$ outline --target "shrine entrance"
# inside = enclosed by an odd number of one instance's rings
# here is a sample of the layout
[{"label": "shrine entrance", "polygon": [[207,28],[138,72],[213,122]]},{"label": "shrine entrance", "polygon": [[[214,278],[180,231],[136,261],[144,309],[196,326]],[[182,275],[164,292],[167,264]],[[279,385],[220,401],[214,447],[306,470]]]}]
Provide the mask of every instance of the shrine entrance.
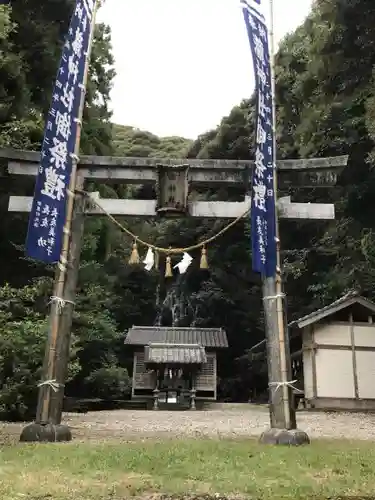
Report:
[{"label": "shrine entrance", "polygon": [[153,391],[154,410],[159,409],[160,404],[176,405],[177,408],[187,407],[193,410],[196,408],[196,390],[197,374],[200,370],[203,364],[207,364],[207,358],[205,349],[202,345],[196,344],[163,344],[151,343],[144,351],[146,369],[151,369],[155,375],[155,387]]},{"label": "shrine entrance", "polygon": [[193,387],[193,375],[192,370],[181,365],[175,365],[174,367],[166,365],[160,365],[160,368],[157,368],[158,376],[158,385],[160,393],[159,398],[159,402],[164,403],[175,403],[182,405],[188,400],[187,396]]}]

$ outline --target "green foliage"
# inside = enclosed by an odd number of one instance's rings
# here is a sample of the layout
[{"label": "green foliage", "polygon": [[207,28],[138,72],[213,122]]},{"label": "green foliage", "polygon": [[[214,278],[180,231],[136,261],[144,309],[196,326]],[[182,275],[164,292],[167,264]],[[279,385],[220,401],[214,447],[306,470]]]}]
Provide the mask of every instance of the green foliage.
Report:
[{"label": "green foliage", "polygon": [[116,366],[118,363],[117,352],[124,336],[118,331],[110,311],[111,291],[96,283],[91,283],[86,281],[84,287],[80,288],[76,299],[77,304],[73,321],[72,332],[77,341],[77,358],[81,367],[80,371],[68,386],[68,390],[75,395],[79,392],[89,396],[88,386],[91,374],[104,367]]},{"label": "green foliage", "polygon": [[90,375],[86,377],[85,382],[92,397],[96,397],[104,400],[119,399],[117,400],[124,399],[124,396],[130,393],[131,387],[131,381],[126,369],[114,366],[100,368],[90,373]]},{"label": "green foliage", "polygon": [[[37,386],[41,379],[41,369],[48,332],[47,314],[49,297],[51,289],[51,281],[43,279],[21,288],[13,288],[7,284],[0,289],[0,326],[1,330],[0,341],[0,414],[9,418],[24,418],[32,416],[35,410]],[[102,397],[106,393],[106,399],[113,397],[118,398],[127,393],[129,384],[127,370],[119,365],[120,352],[123,342],[123,335],[117,329],[110,310],[110,293],[98,284],[87,284],[77,297],[77,305],[72,328],[72,337],[67,385],[67,394]]]},{"label": "green foliage", "polygon": [[5,285],[0,291],[0,327],[1,331],[0,342],[0,364],[1,368],[0,377],[1,388],[0,397],[0,413],[14,418],[27,416],[35,403],[35,398],[37,390],[37,385],[40,379],[40,364],[43,354],[46,337],[47,328],[45,317],[34,310],[33,305],[36,294],[36,289],[32,287],[25,287],[21,289],[12,289],[9,285]]},{"label": "green foliage", "polygon": [[[374,284],[362,251],[362,236],[373,230],[375,223],[370,211],[375,187],[371,164],[373,145],[372,115],[373,111],[373,69],[375,62],[372,46],[375,36],[373,28],[374,14],[368,0],[357,0],[353,2],[316,2],[312,12],[305,22],[296,32],[285,39],[278,54],[277,80],[279,129],[283,131],[279,145],[283,157],[323,156],[341,154],[350,154],[349,164],[340,179],[338,187],[326,194],[318,192],[304,193],[295,192],[295,196],[304,196],[306,201],[334,201],[336,206],[336,222],[318,225],[305,223],[293,226],[284,242],[285,248],[296,248],[300,251],[287,255],[288,268],[291,272],[288,282],[289,293],[293,298],[298,296],[297,290],[305,289],[308,293],[292,304],[291,312],[301,314],[301,308],[313,308],[333,300],[350,288],[356,288],[373,299]],[[313,262],[320,262],[318,269]]]},{"label": "green foliage", "polygon": [[96,28],[91,60],[88,86],[86,96],[86,103],[84,111],[84,126],[82,131],[81,144],[81,149],[85,154],[102,155],[110,155],[113,153],[112,144],[112,128],[111,117],[112,113],[109,109],[110,94],[113,84],[113,80],[115,76],[114,61],[112,54],[111,37],[110,28],[103,24],[98,24]]},{"label": "green foliage", "polygon": [[252,155],[253,147],[253,139],[255,120],[255,100],[244,100],[240,105],[235,107],[228,116],[223,119],[219,127],[215,131],[209,132],[198,138],[197,142],[191,146],[188,156],[195,156],[199,158],[249,159]]},{"label": "green foliage", "polygon": [[116,156],[141,157],[176,158],[184,158],[191,143],[190,139],[186,139],[179,137],[166,137],[160,138],[149,132],[143,131],[129,126],[117,125],[113,125],[113,143],[115,150]]},{"label": "green foliage", "polygon": [[[0,289],[0,383],[1,387],[0,396],[0,415],[10,418],[28,418],[33,415],[35,408],[37,386],[41,379],[41,369],[48,329],[48,324],[46,320],[48,283],[43,280],[16,290],[7,284]],[[72,359],[68,371],[68,380],[75,376],[79,368],[77,360]],[[75,344],[73,338],[72,347],[72,356],[75,351]]]}]

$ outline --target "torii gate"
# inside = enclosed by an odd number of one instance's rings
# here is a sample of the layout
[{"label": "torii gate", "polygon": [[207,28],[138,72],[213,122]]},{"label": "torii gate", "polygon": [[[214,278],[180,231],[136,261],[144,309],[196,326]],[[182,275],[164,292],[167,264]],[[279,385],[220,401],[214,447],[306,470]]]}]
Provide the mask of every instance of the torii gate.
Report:
[{"label": "torii gate", "polygon": [[[158,215],[171,214],[178,216],[213,218],[238,218],[250,207],[251,177],[255,162],[246,160],[163,159],[88,156],[82,156],[78,168],[77,190],[68,263],[68,270],[64,293],[66,304],[62,312],[55,356],[56,361],[55,378],[57,391],[45,385],[40,388],[36,420],[39,430],[37,436],[32,425],[23,429],[21,441],[68,440],[72,438],[69,428],[61,423],[64,389],[69,353],[70,334],[84,223],[84,215],[103,215],[99,209],[85,203],[81,191],[86,180],[94,180],[99,183],[158,184],[158,195],[156,200],[110,199],[100,199],[100,205],[113,216],[154,217]],[[299,187],[331,187],[335,185],[338,176],[348,162],[348,156],[276,161],[280,189]],[[270,325],[270,321],[266,321],[266,331],[269,385],[275,385],[290,380],[291,373],[288,335],[284,336],[285,342],[278,339],[277,332]],[[287,219],[333,220],[335,216],[334,204],[293,203],[288,195],[278,200],[279,217]],[[38,173],[40,152],[12,150],[0,150],[0,158],[7,159],[9,174],[33,177]],[[244,187],[245,197],[243,202],[211,201],[188,201],[189,186],[203,186],[214,188],[225,186]],[[294,411],[291,404],[291,391],[289,388],[287,400],[281,391],[274,391],[272,404],[270,404],[271,430],[288,429],[287,422],[292,421],[292,429],[296,428]],[[31,212],[32,197],[10,196],[8,209],[12,212]],[[269,309],[265,300],[265,312],[268,319],[274,312]],[[44,371],[47,372],[49,346],[48,345]]]}]

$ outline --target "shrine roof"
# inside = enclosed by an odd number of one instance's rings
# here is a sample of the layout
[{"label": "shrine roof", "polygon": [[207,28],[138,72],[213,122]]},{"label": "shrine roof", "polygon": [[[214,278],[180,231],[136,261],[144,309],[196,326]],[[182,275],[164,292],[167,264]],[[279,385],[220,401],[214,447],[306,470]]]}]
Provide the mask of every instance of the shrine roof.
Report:
[{"label": "shrine roof", "polygon": [[349,292],[332,303],[326,306],[298,319],[294,321],[289,324],[290,327],[296,326],[299,328],[304,328],[304,327],[317,322],[333,314],[354,304],[358,304],[373,313],[375,313],[375,304],[371,301],[359,295],[357,291],[354,290]]},{"label": "shrine roof", "polygon": [[202,364],[207,362],[207,359],[204,347],[197,344],[188,344],[182,345],[153,343],[144,347],[145,355],[145,363],[166,364],[176,363],[177,364]]},{"label": "shrine roof", "polygon": [[198,345],[209,348],[228,348],[228,342],[226,332],[220,328],[205,328],[183,327],[138,326],[134,326],[128,330],[124,343],[128,345],[139,346],[145,346],[154,343],[181,345]]}]

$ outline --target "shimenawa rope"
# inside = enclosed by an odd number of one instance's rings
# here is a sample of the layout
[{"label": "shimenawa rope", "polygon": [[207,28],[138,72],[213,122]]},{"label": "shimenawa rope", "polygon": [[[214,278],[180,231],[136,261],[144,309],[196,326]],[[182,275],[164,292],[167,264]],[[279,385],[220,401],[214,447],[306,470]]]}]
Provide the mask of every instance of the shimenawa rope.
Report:
[{"label": "shimenawa rope", "polygon": [[98,207],[119,229],[133,238],[136,242],[157,252],[167,254],[179,254],[201,248],[206,246],[225,233],[236,224],[245,216],[250,213],[250,208],[238,217],[225,226],[214,235],[197,244],[181,248],[165,248],[156,246],[141,239],[118,221],[107,211],[103,208],[97,200],[93,198],[89,192],[85,191],[78,191],[89,198],[90,202]]}]

